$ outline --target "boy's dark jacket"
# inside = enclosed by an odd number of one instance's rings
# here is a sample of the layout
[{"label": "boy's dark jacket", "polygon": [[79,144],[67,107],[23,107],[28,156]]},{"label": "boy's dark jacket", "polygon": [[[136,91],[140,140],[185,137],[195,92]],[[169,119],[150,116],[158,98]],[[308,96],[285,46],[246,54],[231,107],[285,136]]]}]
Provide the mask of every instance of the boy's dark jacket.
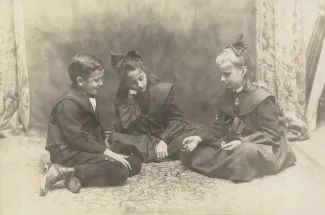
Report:
[{"label": "boy's dark jacket", "polygon": [[99,120],[98,105],[97,106],[95,112],[89,100],[90,95],[78,88],[76,85],[72,84],[59,100],[52,110],[50,120],[48,126],[48,133],[46,145],[46,149],[50,152],[52,162],[64,163],[70,159],[72,159],[80,153],[85,152],[98,154],[102,154],[106,150],[105,141],[105,132]]}]

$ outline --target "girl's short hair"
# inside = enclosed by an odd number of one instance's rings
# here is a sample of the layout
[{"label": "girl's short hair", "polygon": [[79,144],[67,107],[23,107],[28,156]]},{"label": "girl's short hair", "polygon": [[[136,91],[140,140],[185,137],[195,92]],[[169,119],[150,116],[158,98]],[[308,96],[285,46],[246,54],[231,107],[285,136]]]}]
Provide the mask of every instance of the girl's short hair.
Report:
[{"label": "girl's short hair", "polygon": [[88,54],[79,54],[74,57],[68,67],[68,73],[70,78],[73,82],[79,77],[81,77],[85,79],[88,79],[92,72],[96,71],[97,70],[102,70],[104,69],[103,64],[100,59]]}]

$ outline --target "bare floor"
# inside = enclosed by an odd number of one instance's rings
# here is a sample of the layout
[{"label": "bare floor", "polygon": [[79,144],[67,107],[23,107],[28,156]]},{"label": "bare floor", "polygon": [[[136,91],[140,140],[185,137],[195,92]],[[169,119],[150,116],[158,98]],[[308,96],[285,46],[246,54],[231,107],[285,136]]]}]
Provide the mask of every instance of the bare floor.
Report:
[{"label": "bare floor", "polygon": [[44,215],[57,214],[161,214],[245,214],[249,215],[260,214],[281,214],[286,215],[325,214],[325,162],[324,158],[325,144],[322,138],[325,128],[317,131],[309,141],[292,144],[298,158],[297,164],[275,176],[264,177],[245,184],[236,184],[226,181],[204,177],[187,169],[178,162],[173,162],[154,164],[145,164],[140,175],[131,178],[121,187],[107,187],[85,188],[78,194],[73,194],[62,188],[55,189],[44,197],[39,197],[38,192],[40,175],[42,163],[48,161],[48,156],[44,149],[45,137],[14,137],[0,140],[0,215],[33,215],[40,214]]}]

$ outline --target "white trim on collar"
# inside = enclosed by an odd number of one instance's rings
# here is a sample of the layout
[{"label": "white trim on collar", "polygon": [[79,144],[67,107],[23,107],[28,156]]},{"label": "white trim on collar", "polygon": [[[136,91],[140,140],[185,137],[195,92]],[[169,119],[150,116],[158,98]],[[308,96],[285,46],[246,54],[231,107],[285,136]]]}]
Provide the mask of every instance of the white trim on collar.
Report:
[{"label": "white trim on collar", "polygon": [[96,99],[94,98],[89,98],[89,100],[92,106],[94,111],[96,110]]}]

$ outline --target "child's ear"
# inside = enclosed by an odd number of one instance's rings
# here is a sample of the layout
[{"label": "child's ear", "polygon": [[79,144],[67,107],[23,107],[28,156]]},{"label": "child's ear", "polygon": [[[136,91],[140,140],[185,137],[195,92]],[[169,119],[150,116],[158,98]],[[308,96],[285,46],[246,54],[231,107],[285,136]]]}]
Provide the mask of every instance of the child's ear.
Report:
[{"label": "child's ear", "polygon": [[83,86],[83,78],[81,77],[77,77],[76,80],[77,85],[79,86]]},{"label": "child's ear", "polygon": [[247,72],[247,67],[246,66],[242,66],[242,75],[245,76]]}]

